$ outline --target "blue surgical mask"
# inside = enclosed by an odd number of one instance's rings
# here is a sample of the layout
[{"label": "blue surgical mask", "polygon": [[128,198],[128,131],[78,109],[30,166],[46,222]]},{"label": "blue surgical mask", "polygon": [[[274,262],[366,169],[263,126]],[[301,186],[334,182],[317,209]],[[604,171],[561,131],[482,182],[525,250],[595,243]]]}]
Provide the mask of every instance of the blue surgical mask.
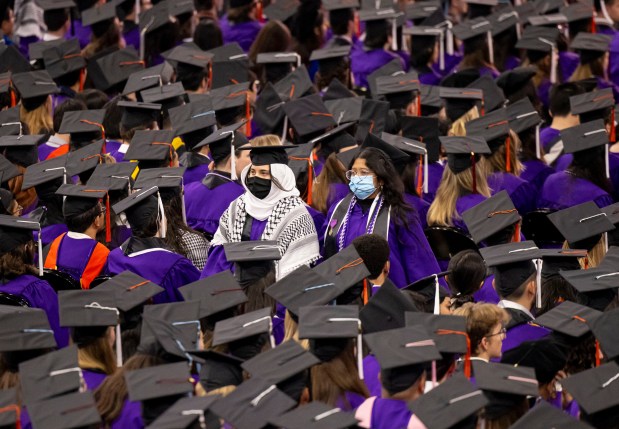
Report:
[{"label": "blue surgical mask", "polygon": [[364,200],[374,193],[376,191],[376,187],[374,185],[373,176],[370,175],[366,176],[354,176],[350,179],[349,186],[350,189],[358,199]]}]

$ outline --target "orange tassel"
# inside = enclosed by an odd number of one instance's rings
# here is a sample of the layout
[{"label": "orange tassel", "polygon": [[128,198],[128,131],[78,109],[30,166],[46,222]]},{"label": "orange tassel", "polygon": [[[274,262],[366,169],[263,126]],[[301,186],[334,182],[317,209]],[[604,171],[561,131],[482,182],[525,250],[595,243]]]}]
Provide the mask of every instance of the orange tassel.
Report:
[{"label": "orange tassel", "polygon": [[471,359],[471,348],[470,339],[467,333],[462,331],[451,330],[445,329],[438,329],[435,333],[439,335],[447,335],[449,334],[462,335],[465,337],[467,346],[467,351],[464,358],[464,375],[470,380],[472,373],[471,366],[472,368]]},{"label": "orange tassel", "polygon": [[208,67],[208,72],[209,74],[207,82],[207,90],[210,91],[212,86],[213,76],[212,66],[212,62],[209,62]]},{"label": "orange tassel", "polygon": [[521,236],[520,232],[521,228],[519,221],[516,225],[514,233],[513,242],[520,242]]},{"label": "orange tassel", "polygon": [[11,107],[15,107],[16,105],[16,97],[15,90],[11,88],[9,88],[10,96]]},{"label": "orange tassel", "polygon": [[509,136],[508,136],[506,140],[505,146],[506,148],[505,153],[506,151],[506,170],[508,173],[511,172],[511,140]]},{"label": "orange tassel", "polygon": [[613,106],[611,117],[611,122],[610,137],[610,141],[611,143],[615,143],[616,141],[616,134],[615,115],[615,109]]},{"label": "orange tassel", "polygon": [[594,13],[591,20],[591,33],[595,34],[597,31],[595,19],[595,10],[594,8]]},{"label": "orange tassel", "polygon": [[262,1],[259,0],[257,6],[257,10],[256,17],[259,22],[264,22],[263,11],[263,6]]},{"label": "orange tassel", "polygon": [[366,305],[369,300],[370,291],[369,290],[370,286],[368,281],[366,280],[368,279],[364,279],[363,282],[363,295],[362,297],[364,305]]},{"label": "orange tassel", "polygon": [[422,196],[423,188],[423,155],[420,155],[419,158],[418,166],[417,179],[417,194],[420,198]]},{"label": "orange tassel", "polygon": [[483,97],[481,100],[481,108],[480,115],[483,116],[485,115],[485,105]]},{"label": "orange tassel", "polygon": [[599,341],[597,339],[595,342],[595,366],[598,367],[600,366],[601,357],[601,353]]},{"label": "orange tassel", "polygon": [[6,412],[15,412],[16,416],[15,428],[17,429],[21,429],[21,408],[16,404],[12,404],[4,407],[0,408],[0,414]]},{"label": "orange tassel", "polygon": [[421,94],[418,94],[417,97],[417,116],[420,117],[422,116],[421,109]]},{"label": "orange tassel", "polygon": [[86,69],[82,68],[80,71],[79,84],[79,92],[82,92],[84,89],[86,73]]},{"label": "orange tassel", "polygon": [[361,30],[360,21],[359,17],[357,13],[355,13],[354,19],[355,33],[357,38],[359,38],[361,35]]},{"label": "orange tassel", "polygon": [[305,200],[308,205],[312,205],[313,183],[314,178],[313,174],[314,174],[311,158],[302,158],[293,156],[289,156],[289,160],[307,161],[308,165],[308,173],[307,194]]}]

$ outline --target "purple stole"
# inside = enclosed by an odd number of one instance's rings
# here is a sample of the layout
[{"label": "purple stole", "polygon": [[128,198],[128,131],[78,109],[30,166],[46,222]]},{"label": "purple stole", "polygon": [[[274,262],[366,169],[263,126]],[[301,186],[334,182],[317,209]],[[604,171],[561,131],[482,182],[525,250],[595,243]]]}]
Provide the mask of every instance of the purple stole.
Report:
[{"label": "purple stole", "polygon": [[364,382],[371,396],[380,397],[382,393],[382,386],[379,378],[380,370],[380,366],[377,360],[374,355],[370,354],[363,359],[364,378]]}]

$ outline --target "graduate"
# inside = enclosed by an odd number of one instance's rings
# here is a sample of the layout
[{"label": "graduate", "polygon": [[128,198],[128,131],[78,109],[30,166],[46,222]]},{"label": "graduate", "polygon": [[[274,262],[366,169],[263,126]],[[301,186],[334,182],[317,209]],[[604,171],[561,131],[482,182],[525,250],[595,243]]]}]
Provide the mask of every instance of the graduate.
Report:
[{"label": "graduate", "polygon": [[131,227],[133,236],[119,247],[111,252],[108,258],[107,270],[112,274],[118,274],[127,270],[139,275],[163,287],[166,290],[153,298],[155,303],[182,301],[182,297],[177,289],[182,286],[197,280],[199,276],[199,272],[188,259],[170,251],[165,243],[166,220],[162,203],[158,195],[159,191],[157,186],[137,192],[111,207],[116,214],[124,213]]},{"label": "graduate", "polygon": [[110,250],[96,240],[97,233],[106,228],[106,224],[110,218],[106,209],[107,190],[93,189],[80,185],[62,185],[56,193],[66,197],[63,206],[64,221],[68,228],[68,232],[59,236],[50,244],[45,253],[45,268],[61,271],[68,274],[78,282],[83,289],[89,289],[92,281],[97,277],[105,273],[104,269]]},{"label": "graduate", "polygon": [[478,70],[481,76],[487,75],[494,79],[498,77],[499,73],[494,64],[494,51],[491,44],[493,25],[489,19],[480,16],[476,18],[468,20],[458,25],[453,27],[453,33],[458,39],[462,41],[464,48],[464,55],[458,67],[458,71],[474,68]]},{"label": "graduate", "polygon": [[58,303],[54,289],[44,280],[38,277],[40,273],[32,263],[35,259],[35,245],[32,238],[32,232],[40,229],[40,223],[33,221],[22,220],[16,216],[0,215],[0,229],[3,238],[0,253],[1,266],[3,267],[0,271],[0,292],[13,296],[30,307],[42,309],[46,315],[52,330],[57,344],[61,347],[68,345],[68,331],[60,327],[59,322]]},{"label": "graduate", "polygon": [[349,46],[353,49],[357,49],[362,48],[362,43],[359,39],[358,28],[358,18],[356,10],[360,5],[357,0],[332,0],[325,2],[324,6],[328,13],[328,20],[332,36],[328,39],[325,47],[329,48],[341,46]]},{"label": "graduate", "polygon": [[[235,177],[240,177],[241,173],[248,164],[247,151],[237,151],[242,146],[243,140],[237,141],[235,132],[243,123],[238,123],[230,127],[221,128],[203,140],[197,145],[196,150],[208,146],[214,165],[214,170],[205,174],[201,180],[188,184],[185,189],[186,199],[187,221],[189,226],[203,233],[211,241],[219,225],[219,220],[231,202],[244,193],[244,188],[232,178],[231,168],[235,168]],[[210,204],[203,204],[208,200]],[[231,157],[235,158],[233,163]]]},{"label": "graduate", "polygon": [[288,157],[285,151],[293,146],[271,146],[253,147],[241,150],[250,150],[251,164],[245,167],[241,173],[241,182],[246,192],[233,201],[223,214],[219,222],[219,226],[212,241],[206,266],[202,274],[202,278],[231,268],[231,264],[226,260],[223,245],[240,241],[267,240],[277,241],[282,257],[277,264],[277,278],[281,278],[299,266],[312,263],[320,257],[318,239],[312,218],[299,194],[295,184],[294,174],[288,165]]},{"label": "graduate", "polygon": [[[402,287],[439,270],[438,264],[430,249],[422,229],[418,213],[405,199],[404,187],[391,160],[386,153],[375,147],[366,147],[356,156],[350,170],[346,173],[351,193],[331,207],[328,214],[324,239],[324,256],[328,257],[340,251],[360,235],[374,233],[381,235],[389,241],[391,250],[391,268],[389,277],[397,287]],[[373,141],[384,143],[376,136],[369,133],[366,142],[371,146]],[[412,254],[421,263],[413,265],[405,263]]]},{"label": "graduate", "polygon": [[596,82],[596,87],[599,89],[611,88],[616,100],[619,96],[619,89],[614,83],[607,80],[608,68],[609,45],[612,37],[601,34],[580,33],[572,41],[571,48],[579,52],[580,60],[580,64],[569,79],[574,82],[593,78]]},{"label": "graduate", "polygon": [[246,54],[251,46],[263,25],[259,20],[261,18],[259,9],[263,6],[257,2],[242,0],[236,0],[231,3],[227,14],[218,21],[223,35],[224,43],[228,43],[237,42]]},{"label": "graduate", "polygon": [[124,157],[137,130],[158,130],[157,120],[159,119],[161,112],[161,104],[139,102],[127,101],[120,101],[117,106],[123,109],[120,125],[120,131],[122,140],[119,148],[115,151],[111,151],[110,154],[118,163],[124,161]]}]

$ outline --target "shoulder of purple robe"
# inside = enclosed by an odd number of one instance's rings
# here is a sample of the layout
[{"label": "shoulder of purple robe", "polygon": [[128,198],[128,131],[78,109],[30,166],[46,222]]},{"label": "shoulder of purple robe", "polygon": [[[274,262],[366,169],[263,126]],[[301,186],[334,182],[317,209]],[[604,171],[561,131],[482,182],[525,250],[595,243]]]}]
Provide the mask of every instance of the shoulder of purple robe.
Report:
[{"label": "shoulder of purple robe", "polygon": [[462,220],[462,213],[482,202],[487,198],[480,194],[472,194],[463,195],[457,199],[456,204],[457,217],[452,218],[453,225],[457,227],[468,233],[468,229]]},{"label": "shoulder of purple robe", "polygon": [[123,34],[123,36],[125,40],[127,46],[131,46],[135,48],[135,49],[139,51],[140,45],[140,40],[139,27],[136,26],[130,30]]},{"label": "shoulder of purple robe", "polygon": [[367,87],[367,76],[373,72],[391,61],[395,58],[402,59],[398,56],[383,49],[376,49],[368,51],[363,49],[361,50],[352,52],[351,57],[351,70],[355,78],[355,84],[358,86]]},{"label": "shoulder of purple robe", "polygon": [[305,206],[313,221],[317,232],[317,236],[320,237],[324,236],[324,231],[326,220],[325,214],[319,211],[308,205]]},{"label": "shoulder of purple robe", "polygon": [[107,153],[118,151],[122,143],[118,141],[114,140],[106,140],[105,147]]},{"label": "shoulder of purple robe", "polygon": [[425,229],[427,226],[427,212],[431,204],[415,195],[405,194],[404,196],[405,202],[415,209],[419,220],[421,224],[421,227]]},{"label": "shoulder of purple robe", "polygon": [[530,183],[536,188],[538,193],[540,192],[547,177],[554,173],[555,170],[542,161],[538,159],[534,159],[532,160],[524,161],[523,164],[525,168],[524,169],[520,176],[522,179],[526,180]]},{"label": "shoulder of purple robe", "polygon": [[[68,227],[64,224],[53,224],[55,225],[50,225],[42,228],[41,233],[41,238],[43,246],[45,246],[52,242],[53,240],[62,234],[68,232]],[[35,234],[35,240],[36,238],[36,232]]]},{"label": "shoulder of purple robe", "polygon": [[502,345],[502,354],[518,346],[526,341],[533,341],[545,337],[551,333],[551,331],[532,322],[517,325],[507,330],[507,333]]},{"label": "shoulder of purple robe", "polygon": [[226,258],[224,249],[223,245],[216,245],[209,248],[208,257],[204,268],[201,274],[200,273],[200,278],[205,278],[210,276],[227,270],[233,272],[234,272],[234,267],[233,263],[228,262]]},{"label": "shoulder of purple robe", "polygon": [[548,109],[549,105],[549,98],[550,90],[552,86],[548,78],[543,78],[539,85],[536,87],[538,97],[544,108]]},{"label": "shoulder of purple robe", "polygon": [[409,409],[407,403],[403,401],[392,399],[377,398],[373,403],[371,419],[371,429],[384,429],[407,428],[413,414]]},{"label": "shoulder of purple robe", "polygon": [[88,390],[94,391],[100,386],[107,376],[107,374],[100,372],[87,369],[82,369],[82,374]]},{"label": "shoulder of purple robe", "polygon": [[180,287],[196,281],[200,278],[200,271],[194,266],[190,260],[182,256],[178,255],[179,257],[175,263],[171,267],[168,271],[162,282],[162,287],[166,284],[173,288],[175,297],[177,301],[183,301],[182,295],[176,290]]},{"label": "shoulder of purple robe", "polygon": [[556,172],[557,171],[562,171],[567,170],[567,168],[571,165],[573,158],[573,154],[567,154],[563,153],[565,154],[560,155],[558,159],[556,160],[555,161],[553,166]]},{"label": "shoulder of purple robe", "polygon": [[475,302],[484,302],[494,304],[498,304],[500,298],[492,284],[495,275],[490,275],[485,279],[483,284],[481,288],[476,291],[473,295]]},{"label": "shoulder of purple robe", "polygon": [[329,191],[329,195],[327,200],[327,204],[328,210],[335,202],[339,201],[345,197],[350,191],[349,185],[344,183],[334,183],[330,185]]},{"label": "shoulder of purple robe", "polygon": [[397,50],[399,51],[395,51],[395,52],[401,59],[404,66],[404,72],[408,72],[410,68],[410,55],[408,52],[401,50]]},{"label": "shoulder of purple robe", "polygon": [[[73,29],[75,36],[78,40],[80,44],[81,49],[83,49],[90,43],[91,39],[92,30],[91,30],[90,26],[83,26],[81,20],[73,20]],[[71,34],[71,30],[67,35],[67,38],[72,38]]]},{"label": "shoulder of purple robe", "polygon": [[524,214],[528,213],[534,210],[536,206],[537,195],[537,191],[534,186],[529,183],[525,180],[512,174],[503,172],[497,172],[488,176],[488,184],[492,190],[493,195],[503,190],[507,191],[519,213]]},{"label": "shoulder of purple robe", "polygon": [[564,81],[568,81],[576,69],[580,61],[579,55],[573,52],[561,51],[559,54],[559,59],[558,63],[560,71]]},{"label": "shoulder of purple robe", "polygon": [[507,57],[504,65],[504,69],[507,70],[512,70],[520,66],[521,62],[521,60],[517,57],[513,55],[511,55]]},{"label": "shoulder of purple robe", "polygon": [[612,53],[609,57],[609,65],[608,69],[609,79],[616,84],[619,84],[619,58],[617,58],[617,53],[619,53],[619,33],[615,33],[612,39],[610,44],[609,51]]},{"label": "shoulder of purple robe", "polygon": [[143,429],[144,425],[141,414],[141,402],[137,401],[130,401],[126,399],[120,414],[116,420],[111,424],[110,429]]},{"label": "shoulder of purple robe", "polygon": [[379,376],[380,372],[380,366],[377,360],[374,355],[368,354],[363,360],[364,378],[364,382],[369,392],[370,396],[380,397],[382,392],[382,387]]},{"label": "shoulder of purple robe", "polygon": [[600,208],[612,204],[612,197],[605,191],[587,180],[571,176],[564,170],[549,176],[546,181],[539,196],[537,204],[539,208],[547,208],[553,210],[559,210],[571,207],[589,201],[594,201]]},{"label": "shoulder of purple robe", "polygon": [[237,42],[245,52],[248,52],[257,35],[262,27],[260,23],[256,21],[250,21],[248,22],[233,24],[229,22],[227,27],[221,26],[222,31],[225,43]]},{"label": "shoulder of purple robe", "polygon": [[188,167],[183,176],[183,180],[185,185],[201,181],[206,175],[209,171],[208,164],[204,164],[193,167],[189,168]]}]

